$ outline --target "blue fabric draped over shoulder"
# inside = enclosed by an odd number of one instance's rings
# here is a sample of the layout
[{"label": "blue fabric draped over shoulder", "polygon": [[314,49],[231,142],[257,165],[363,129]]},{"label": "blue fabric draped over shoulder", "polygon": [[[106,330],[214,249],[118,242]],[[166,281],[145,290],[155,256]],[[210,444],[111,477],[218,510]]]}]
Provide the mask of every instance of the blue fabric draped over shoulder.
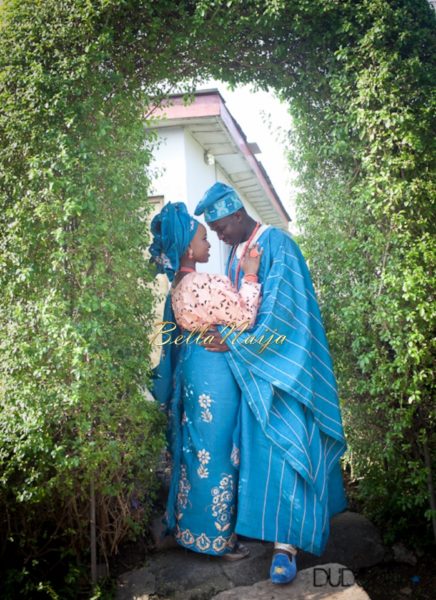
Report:
[{"label": "blue fabric draped over shoulder", "polygon": [[[346,447],[341,419],[337,390],[328,344],[309,272],[300,250],[289,234],[270,226],[258,239],[263,253],[258,277],[262,287],[262,300],[255,326],[241,335],[236,332],[229,334],[229,328],[221,325],[220,330],[230,349],[226,356],[242,393],[242,404],[248,406],[242,428],[241,450],[250,446],[250,452],[241,457],[241,466],[237,532],[253,537],[291,543],[316,554],[322,554],[329,532],[329,517],[345,508],[346,503],[338,461]],[[254,478],[252,474],[261,464],[265,465],[266,476]],[[234,281],[236,270],[236,261],[231,267],[231,275]],[[260,341],[273,340],[262,350]],[[241,269],[238,287],[244,274]]]},{"label": "blue fabric draped over shoulder", "polygon": [[[172,477],[169,491],[168,506],[174,507],[175,505],[180,474],[181,446],[182,442],[180,426],[183,408],[182,404],[181,361],[183,349],[183,345],[177,345],[172,342],[182,333],[176,323],[171,303],[171,297],[168,293],[165,304],[163,316],[163,322],[172,323],[171,333],[165,334],[168,341],[163,346],[159,364],[153,371],[153,375],[151,392],[156,399],[167,416],[167,442],[172,464]],[[167,512],[167,526],[169,531],[174,530],[176,524],[174,508]]]}]

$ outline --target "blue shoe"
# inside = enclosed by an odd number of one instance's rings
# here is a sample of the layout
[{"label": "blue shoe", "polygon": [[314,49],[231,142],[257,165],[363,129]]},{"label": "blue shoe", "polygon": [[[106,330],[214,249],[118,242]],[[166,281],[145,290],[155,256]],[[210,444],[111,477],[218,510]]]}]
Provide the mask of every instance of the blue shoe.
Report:
[{"label": "blue shoe", "polygon": [[290,553],[282,551],[274,551],[270,572],[270,576],[272,584],[288,584],[295,578],[297,573],[296,558]]}]

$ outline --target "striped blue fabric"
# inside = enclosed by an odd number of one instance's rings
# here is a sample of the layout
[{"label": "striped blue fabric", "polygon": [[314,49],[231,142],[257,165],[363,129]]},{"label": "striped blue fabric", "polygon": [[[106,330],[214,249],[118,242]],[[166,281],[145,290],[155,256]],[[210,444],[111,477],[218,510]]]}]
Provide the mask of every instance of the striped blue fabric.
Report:
[{"label": "striped blue fabric", "polygon": [[[344,509],[346,504],[338,461],[346,448],[342,425],[336,384],[330,354],[318,305],[308,269],[299,248],[289,235],[275,228],[268,228],[258,240],[263,249],[259,280],[262,284],[262,301],[255,327],[241,335],[222,326],[221,330],[231,350],[226,355],[233,373],[242,391],[241,422],[241,458],[236,531],[241,534],[260,539],[290,543],[316,554],[321,554],[328,537],[330,515]],[[272,338],[271,343],[261,352],[261,342]],[[237,265],[235,260],[231,274],[234,279]]]}]

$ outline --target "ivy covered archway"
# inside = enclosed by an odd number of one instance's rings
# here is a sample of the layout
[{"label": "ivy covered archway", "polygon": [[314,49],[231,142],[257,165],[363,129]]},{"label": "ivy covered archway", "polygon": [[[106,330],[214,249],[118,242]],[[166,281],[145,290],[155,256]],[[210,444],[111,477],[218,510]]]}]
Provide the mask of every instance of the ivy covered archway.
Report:
[{"label": "ivy covered archway", "polygon": [[10,540],[5,549],[23,547],[27,556],[44,557],[41,535],[57,536],[66,547],[73,541],[78,554],[87,547],[90,488],[96,498],[100,553],[109,555],[134,522],[142,523],[151,480],[150,469],[162,444],[160,418],[138,390],[147,380],[152,296],[144,283],[152,277],[142,258],[148,235],[137,213],[147,210],[148,166],[153,148],[153,134],[143,126],[146,109],[183,81],[188,91],[204,76],[273,89],[290,105],[291,164],[299,170],[302,190],[299,201],[302,244],[311,263],[335,356],[351,450],[349,461],[369,514],[384,521],[392,538],[411,513],[434,518],[435,504],[430,465],[435,452],[434,409],[431,403],[430,272],[435,260],[431,214],[432,170],[435,15],[426,0],[207,0],[170,2],[157,0],[4,0],[0,6],[0,172],[1,290],[0,451],[2,530]]}]

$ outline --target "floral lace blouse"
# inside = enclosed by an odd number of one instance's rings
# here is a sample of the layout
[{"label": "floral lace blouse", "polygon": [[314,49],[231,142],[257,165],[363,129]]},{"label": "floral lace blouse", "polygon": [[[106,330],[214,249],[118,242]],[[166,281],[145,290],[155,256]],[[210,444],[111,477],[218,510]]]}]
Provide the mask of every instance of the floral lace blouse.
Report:
[{"label": "floral lace blouse", "polygon": [[172,305],[177,323],[181,328],[190,331],[200,327],[216,325],[231,325],[242,326],[248,322],[250,327],[254,324],[260,300],[261,284],[243,280],[239,291],[234,289],[228,277],[221,275],[215,275],[194,272],[185,275],[176,287],[172,289]]}]

